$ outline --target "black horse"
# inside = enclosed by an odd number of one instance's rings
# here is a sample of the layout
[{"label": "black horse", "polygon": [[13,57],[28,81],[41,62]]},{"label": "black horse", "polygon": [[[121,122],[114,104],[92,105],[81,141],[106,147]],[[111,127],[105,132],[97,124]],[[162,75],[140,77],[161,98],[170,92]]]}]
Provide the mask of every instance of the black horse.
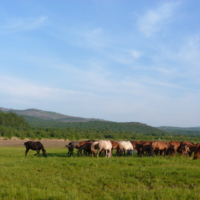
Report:
[{"label": "black horse", "polygon": [[36,141],[38,142],[32,141],[28,141],[23,144],[26,146],[25,157],[30,149],[33,150],[37,150],[35,151],[38,153],[34,154],[39,156],[40,150],[42,150],[44,156],[46,157],[46,151],[41,143],[42,142]]}]

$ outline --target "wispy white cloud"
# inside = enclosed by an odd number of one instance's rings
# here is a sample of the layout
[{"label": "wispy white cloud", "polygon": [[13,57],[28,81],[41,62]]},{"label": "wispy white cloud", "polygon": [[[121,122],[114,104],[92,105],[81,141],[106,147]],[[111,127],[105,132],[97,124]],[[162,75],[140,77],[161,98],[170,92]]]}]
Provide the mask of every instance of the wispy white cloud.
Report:
[{"label": "wispy white cloud", "polygon": [[134,50],[131,50],[131,55],[136,59],[140,58],[142,55],[142,53],[138,51]]},{"label": "wispy white cloud", "polygon": [[180,48],[177,57],[181,60],[187,61],[188,62],[194,66],[198,66],[199,68],[200,59],[199,54],[200,56],[200,39],[199,35],[192,35],[194,36],[190,36]]},{"label": "wispy white cloud", "polygon": [[166,26],[166,24],[170,22],[174,16],[174,11],[178,4],[178,2],[174,2],[170,1],[172,2],[166,2],[162,4],[162,5],[155,9],[148,10],[144,15],[139,17],[137,26],[138,26],[139,31],[141,31],[146,37],[150,37],[151,36],[162,29]]},{"label": "wispy white cloud", "polygon": [[85,48],[97,49],[107,47],[109,46],[110,41],[108,38],[108,37],[103,29],[104,28],[98,27],[93,28],[91,27],[81,27],[81,26],[76,28],[73,31],[76,36],[76,39],[79,41],[73,41],[77,44],[84,47]]},{"label": "wispy white cloud", "polygon": [[39,27],[44,24],[44,23],[48,18],[44,16],[39,16],[41,17],[31,18],[8,18],[1,24],[0,25],[0,31],[6,32],[9,31],[25,31],[35,29]]},{"label": "wispy white cloud", "polygon": [[84,35],[86,40],[91,44],[97,46],[102,46],[103,44],[102,45],[102,40],[101,38],[103,33],[103,29],[101,28],[96,28],[94,29],[85,31]]}]

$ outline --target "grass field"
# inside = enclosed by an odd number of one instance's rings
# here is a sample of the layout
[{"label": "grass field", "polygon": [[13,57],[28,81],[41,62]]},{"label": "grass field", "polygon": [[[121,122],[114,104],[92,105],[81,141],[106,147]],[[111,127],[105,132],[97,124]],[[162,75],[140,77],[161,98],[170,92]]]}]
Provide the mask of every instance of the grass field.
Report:
[{"label": "grass field", "polygon": [[47,149],[47,158],[42,156],[38,157],[34,156],[35,151],[30,151],[27,157],[24,157],[25,148],[13,147],[0,147],[0,199],[17,200],[62,200],[67,199],[84,200],[88,199],[99,200],[149,200],[153,199],[164,200],[185,200],[200,199],[200,159],[195,161],[189,158],[179,157],[156,157],[152,158],[148,157],[142,158],[134,156],[128,157],[117,157],[107,158],[101,157],[97,158],[85,157],[66,157],[67,150],[63,148]]}]

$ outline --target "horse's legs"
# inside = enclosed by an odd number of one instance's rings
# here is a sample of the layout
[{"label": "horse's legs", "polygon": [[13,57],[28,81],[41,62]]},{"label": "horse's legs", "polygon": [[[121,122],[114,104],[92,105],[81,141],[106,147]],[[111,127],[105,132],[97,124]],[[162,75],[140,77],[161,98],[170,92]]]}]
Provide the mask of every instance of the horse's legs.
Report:
[{"label": "horse's legs", "polygon": [[27,154],[29,150],[30,149],[26,148],[25,155],[26,157],[27,155]]},{"label": "horse's legs", "polygon": [[190,157],[191,157],[193,152],[191,151],[188,152],[189,156]]},{"label": "horse's legs", "polygon": [[40,150],[36,149],[36,152],[38,153],[34,154],[35,156],[38,155],[39,157]]},{"label": "horse's legs", "polygon": [[82,149],[80,147],[78,151],[78,156],[82,155]]},{"label": "horse's legs", "polygon": [[106,152],[106,157],[111,157],[111,150],[105,150]]},{"label": "horse's legs", "polygon": [[167,149],[164,149],[164,156],[166,156]]},{"label": "horse's legs", "polygon": [[98,149],[96,156],[96,157],[100,157],[99,156],[100,151]]},{"label": "horse's legs", "polygon": [[151,147],[150,152],[151,157],[153,157],[154,153],[154,149],[152,148]]}]

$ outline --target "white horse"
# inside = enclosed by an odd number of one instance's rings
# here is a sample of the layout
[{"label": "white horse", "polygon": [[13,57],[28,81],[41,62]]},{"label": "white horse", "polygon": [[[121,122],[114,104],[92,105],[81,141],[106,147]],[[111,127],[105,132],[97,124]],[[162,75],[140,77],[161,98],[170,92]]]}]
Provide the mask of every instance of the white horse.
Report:
[{"label": "white horse", "polygon": [[97,157],[98,157],[100,152],[105,151],[106,155],[106,157],[111,157],[112,155],[112,145],[110,141],[106,140],[98,140],[100,141],[93,142],[91,146],[91,150],[93,154],[97,153]]},{"label": "white horse", "polygon": [[123,152],[124,154],[125,156],[125,152],[126,153],[130,155],[133,151],[133,146],[130,141],[121,141],[117,142],[119,143],[119,153],[121,156]]}]

